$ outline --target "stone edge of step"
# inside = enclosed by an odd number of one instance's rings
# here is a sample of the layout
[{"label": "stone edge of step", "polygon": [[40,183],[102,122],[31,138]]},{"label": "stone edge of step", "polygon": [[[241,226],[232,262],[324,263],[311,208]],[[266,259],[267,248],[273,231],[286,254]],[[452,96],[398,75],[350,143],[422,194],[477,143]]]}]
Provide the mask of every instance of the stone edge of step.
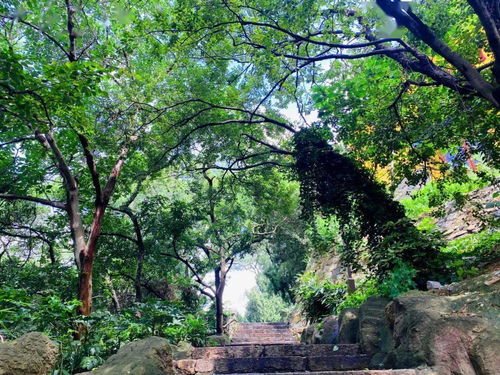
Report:
[{"label": "stone edge of step", "polygon": [[418,374],[417,370],[413,369],[388,369],[384,370],[344,370],[332,371],[296,372],[288,372],[266,373],[239,373],[223,374],[215,373],[212,375],[302,375],[366,375],[416,375]]}]

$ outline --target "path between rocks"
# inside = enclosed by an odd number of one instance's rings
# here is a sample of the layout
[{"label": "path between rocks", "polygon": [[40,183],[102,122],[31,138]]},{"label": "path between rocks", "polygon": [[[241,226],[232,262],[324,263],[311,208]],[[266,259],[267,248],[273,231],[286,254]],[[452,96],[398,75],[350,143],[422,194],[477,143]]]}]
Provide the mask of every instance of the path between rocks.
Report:
[{"label": "path between rocks", "polygon": [[291,331],[287,323],[277,322],[275,323],[241,323],[236,329],[230,345],[199,348],[195,348],[187,359],[174,360],[174,367],[178,375],[238,374],[274,374],[287,375],[291,374],[328,375],[416,375],[417,371],[413,369],[393,370],[368,370],[370,357],[360,352],[359,344],[351,344],[328,345],[320,344],[301,344]]}]

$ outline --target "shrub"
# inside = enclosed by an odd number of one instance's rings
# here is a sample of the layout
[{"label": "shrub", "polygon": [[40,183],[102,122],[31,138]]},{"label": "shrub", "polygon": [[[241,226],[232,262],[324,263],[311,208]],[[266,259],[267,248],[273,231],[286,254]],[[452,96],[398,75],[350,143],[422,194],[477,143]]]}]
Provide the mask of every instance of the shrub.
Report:
[{"label": "shrub", "polygon": [[393,270],[387,276],[378,287],[380,294],[388,297],[393,298],[412,289],[416,287],[414,280],[416,274],[416,270],[406,263],[400,261]]},{"label": "shrub", "polygon": [[337,306],[337,314],[340,314],[341,311],[346,308],[354,308],[358,307],[366,301],[368,297],[378,295],[380,295],[380,291],[377,287],[377,282],[371,278],[360,283],[354,293],[346,295],[345,300]]},{"label": "shrub", "polygon": [[482,232],[474,234],[455,240],[449,242],[446,246],[441,249],[442,253],[446,255],[448,261],[448,265],[455,275],[455,279],[459,280],[479,274],[481,268],[486,265],[500,260],[500,231],[482,231]]},{"label": "shrub", "polygon": [[[14,339],[29,331],[41,331],[60,344],[62,354],[58,369],[53,374],[64,375],[91,369],[100,365],[124,343],[154,335],[164,337],[173,344],[183,341],[188,341],[197,346],[204,345],[209,330],[203,315],[195,316],[184,312],[179,303],[162,301],[156,301],[138,304],[114,314],[107,311],[97,311],[87,317],[77,316],[78,300],[63,301],[57,295],[31,297],[24,291],[6,287],[0,289],[0,334],[7,339]],[[87,330],[82,340],[73,340],[74,329],[81,323],[85,324]]]},{"label": "shrub", "polygon": [[307,271],[303,275],[299,277],[297,286],[295,292],[298,304],[308,320],[312,322],[318,321],[322,318],[331,314],[335,311],[338,305],[344,301],[346,293],[346,286],[342,283],[333,283],[327,280],[322,280],[311,271]]}]

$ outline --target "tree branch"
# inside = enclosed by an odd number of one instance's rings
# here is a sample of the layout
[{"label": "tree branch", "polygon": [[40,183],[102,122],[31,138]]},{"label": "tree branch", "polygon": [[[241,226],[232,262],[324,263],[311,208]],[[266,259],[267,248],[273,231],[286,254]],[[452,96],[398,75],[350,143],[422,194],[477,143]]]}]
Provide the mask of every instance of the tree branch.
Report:
[{"label": "tree branch", "polygon": [[26,137],[20,137],[7,142],[1,143],[0,142],[0,147],[2,147],[11,144],[27,141],[32,140],[36,140],[36,137],[34,136],[28,136]]},{"label": "tree branch", "polygon": [[92,153],[89,149],[89,144],[88,139],[84,136],[78,132],[78,137],[82,146],[84,153],[87,165],[91,176],[95,191],[96,195],[96,204],[102,204],[102,194],[103,196],[102,189],[100,183],[99,176],[95,162],[94,157]]},{"label": "tree branch", "polygon": [[13,194],[0,194],[0,199],[8,200],[12,201],[13,200],[21,200],[28,201],[60,209],[66,210],[67,208],[66,204],[64,202],[48,200],[46,199],[29,196],[24,196]]},{"label": "tree branch", "polygon": [[59,42],[53,37],[41,28],[29,22],[19,18],[19,17],[12,15],[0,15],[0,18],[4,18],[13,20],[23,24],[39,32],[46,37],[52,42],[69,58],[69,54],[60,42]]}]

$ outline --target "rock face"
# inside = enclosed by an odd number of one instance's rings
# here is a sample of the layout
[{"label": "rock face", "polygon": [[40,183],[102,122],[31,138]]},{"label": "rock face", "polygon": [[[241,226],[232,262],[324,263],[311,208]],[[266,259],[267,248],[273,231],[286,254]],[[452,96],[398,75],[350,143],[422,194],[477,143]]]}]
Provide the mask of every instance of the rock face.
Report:
[{"label": "rock face", "polygon": [[[419,366],[429,366],[435,370],[435,374],[444,375],[490,375],[497,374],[500,367],[500,357],[497,352],[500,347],[500,281],[496,282],[495,271],[473,279],[447,286],[448,295],[440,295],[430,292],[412,291],[392,300],[377,298],[371,298],[359,308],[359,332],[358,337],[362,352],[371,356],[370,368],[415,368]],[[340,337],[346,334],[341,317]]]},{"label": "rock face", "polygon": [[337,343],[339,332],[339,324],[337,316],[329,316],[322,321],[318,323],[311,324],[304,330],[302,332],[300,342],[308,344],[332,344]]},{"label": "rock face", "polygon": [[392,332],[390,328],[389,323],[385,315],[385,309],[391,300],[383,297],[369,297],[365,303],[359,307],[359,332],[358,336],[362,351],[368,355],[372,356],[372,360],[370,364],[372,368],[384,368],[384,359],[386,355],[392,348]]},{"label": "rock face", "polygon": [[162,338],[153,336],[142,340],[129,343],[121,347],[119,351],[108,359],[103,365],[96,370],[80,374],[82,375],[160,375],[173,374],[172,357],[173,346],[166,340]]},{"label": "rock face", "polygon": [[438,373],[443,375],[454,374],[477,374],[494,375],[500,368],[500,357],[497,352],[500,347],[500,283],[489,285],[485,284],[493,274],[487,274],[474,279],[450,286],[453,294],[449,296],[437,296],[429,293],[415,292],[396,298],[388,309],[388,316],[393,326],[394,348],[390,354],[389,361],[396,367],[412,367],[423,364],[435,367]]},{"label": "rock face", "polygon": [[359,326],[359,308],[347,308],[342,311],[339,317],[339,333],[337,341],[340,344],[354,344],[358,342]]},{"label": "rock face", "polygon": [[445,215],[436,222],[437,226],[444,234],[447,240],[457,239],[472,233],[476,233],[482,230],[487,224],[487,219],[500,218],[500,197],[494,195],[498,190],[499,179],[496,183],[481,189],[478,189],[468,194],[467,201],[463,207],[457,207],[456,201],[450,201],[445,204]]},{"label": "rock face", "polygon": [[[340,313],[337,345],[359,344],[361,352],[369,358],[368,368],[373,369],[395,368],[400,369],[417,368],[426,370],[422,373],[432,375],[495,375],[499,373],[500,365],[500,271],[494,271],[475,278],[445,286],[440,289],[426,292],[412,291],[393,299],[371,297],[357,309],[346,309]],[[305,332],[310,343],[320,342],[322,331],[318,330],[318,325],[311,325]]]},{"label": "rock face", "polygon": [[58,346],[43,334],[38,332],[33,332],[26,334],[11,342],[4,343],[0,343],[0,375],[45,375],[55,366],[58,356]]}]

